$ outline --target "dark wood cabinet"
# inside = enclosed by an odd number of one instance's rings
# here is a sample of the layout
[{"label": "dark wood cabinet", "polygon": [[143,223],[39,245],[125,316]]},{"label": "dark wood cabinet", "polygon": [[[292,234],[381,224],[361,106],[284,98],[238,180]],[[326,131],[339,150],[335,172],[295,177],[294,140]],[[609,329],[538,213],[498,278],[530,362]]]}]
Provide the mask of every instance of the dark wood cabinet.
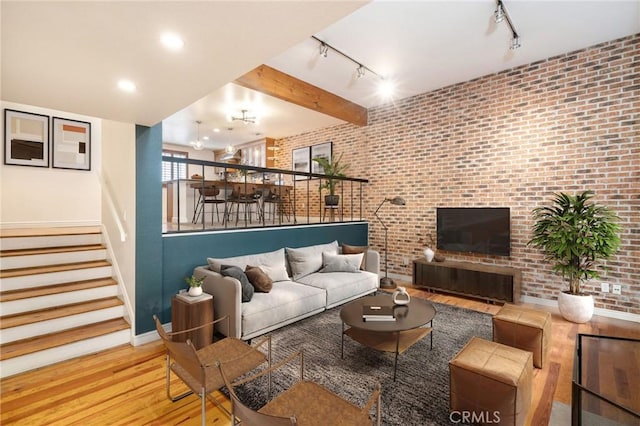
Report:
[{"label": "dark wood cabinet", "polygon": [[424,259],[418,259],[413,261],[413,286],[457,294],[466,295],[486,300],[517,303],[520,297],[521,279],[521,272],[513,268],[494,265],[477,264],[468,262],[455,262],[451,261],[439,262],[429,262]]},{"label": "dark wood cabinet", "polygon": [[[214,321],[214,311],[213,296],[205,297],[201,296],[193,301],[186,301],[177,295],[172,298],[172,331],[181,331],[190,329]],[[197,349],[199,349],[212,343],[213,339],[213,324],[201,329],[173,337],[177,341],[185,341],[188,337]]]}]

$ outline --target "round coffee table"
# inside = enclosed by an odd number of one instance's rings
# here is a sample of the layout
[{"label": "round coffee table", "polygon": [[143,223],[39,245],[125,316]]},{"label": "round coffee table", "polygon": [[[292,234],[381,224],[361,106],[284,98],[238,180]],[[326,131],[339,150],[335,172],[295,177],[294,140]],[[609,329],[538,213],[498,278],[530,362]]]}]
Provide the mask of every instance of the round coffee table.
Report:
[{"label": "round coffee table", "polygon": [[[395,382],[398,356],[429,333],[431,340],[431,349],[433,345],[433,322],[436,312],[435,307],[428,301],[412,298],[408,305],[395,305],[394,310],[395,320],[385,321],[363,321],[363,306],[393,306],[393,301],[391,295],[379,295],[360,298],[345,305],[341,310],[340,315],[342,323],[341,355],[344,359],[344,334],[363,345],[381,351],[395,353],[394,366],[394,380]],[[424,327],[427,323],[430,327]]]}]

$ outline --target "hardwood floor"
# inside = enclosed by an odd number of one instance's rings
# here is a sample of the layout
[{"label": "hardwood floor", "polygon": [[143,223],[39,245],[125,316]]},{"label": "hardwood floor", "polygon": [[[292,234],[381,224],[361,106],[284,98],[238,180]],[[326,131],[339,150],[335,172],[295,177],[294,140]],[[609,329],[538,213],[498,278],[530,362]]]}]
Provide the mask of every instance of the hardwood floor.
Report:
[{"label": "hardwood floor", "polygon": [[[169,402],[165,394],[165,367],[164,350],[161,341],[137,347],[127,345],[15,376],[0,381],[1,402],[0,407],[2,425],[148,425],[200,425],[200,405],[197,397],[190,396],[176,403]],[[532,425],[548,425],[553,400],[569,404],[571,397],[571,377],[576,333],[604,334],[625,337],[640,338],[640,327],[635,323],[596,316],[590,323],[578,325],[564,321],[554,308],[535,306],[539,309],[551,311],[553,319],[550,360],[543,370],[534,369],[533,388],[534,399],[529,419]],[[413,296],[494,314],[501,306],[449,295],[428,293],[420,290],[408,289]],[[231,422],[223,412],[208,401],[207,410],[207,424],[227,425]],[[181,391],[179,380],[174,380],[175,392]],[[618,365],[618,370],[625,370],[624,365]],[[219,400],[224,401],[222,394],[218,393]]]}]

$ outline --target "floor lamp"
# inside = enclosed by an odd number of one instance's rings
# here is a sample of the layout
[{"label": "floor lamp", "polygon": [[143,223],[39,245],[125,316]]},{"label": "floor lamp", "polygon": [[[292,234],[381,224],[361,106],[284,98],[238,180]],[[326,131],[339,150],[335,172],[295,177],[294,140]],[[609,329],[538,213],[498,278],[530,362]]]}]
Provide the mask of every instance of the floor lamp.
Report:
[{"label": "floor lamp", "polygon": [[400,197],[396,197],[391,199],[385,198],[378,207],[374,213],[376,217],[382,225],[384,229],[385,233],[385,275],[380,281],[380,288],[395,288],[395,282],[390,278],[388,278],[388,247],[387,243],[388,239],[388,228],[385,224],[380,218],[377,213],[386,201],[393,205],[399,205],[404,206],[406,203],[404,199]]}]

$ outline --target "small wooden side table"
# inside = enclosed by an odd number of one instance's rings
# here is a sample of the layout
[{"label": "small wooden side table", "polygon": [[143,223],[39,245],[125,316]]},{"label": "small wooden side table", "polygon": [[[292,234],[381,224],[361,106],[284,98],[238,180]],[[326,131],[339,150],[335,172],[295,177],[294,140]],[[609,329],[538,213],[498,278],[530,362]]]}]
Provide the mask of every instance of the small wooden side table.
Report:
[{"label": "small wooden side table", "polygon": [[[173,296],[172,301],[172,332],[181,331],[196,327],[214,321],[214,311],[213,296],[204,292],[201,296],[196,297],[192,297],[182,294]],[[201,329],[173,337],[177,341],[185,341],[190,338],[196,349],[199,349],[212,343],[213,337],[213,325]]]}]

